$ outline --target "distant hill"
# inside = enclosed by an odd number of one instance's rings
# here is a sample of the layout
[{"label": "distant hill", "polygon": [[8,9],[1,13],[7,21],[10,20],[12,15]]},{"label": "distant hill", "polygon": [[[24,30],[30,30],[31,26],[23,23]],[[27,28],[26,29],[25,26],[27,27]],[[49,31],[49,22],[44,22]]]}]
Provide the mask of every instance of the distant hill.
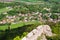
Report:
[{"label": "distant hill", "polygon": [[21,1],[32,2],[43,1],[51,1],[54,2],[52,1],[56,2],[60,2],[60,0],[14,0],[17,1]]},{"label": "distant hill", "polygon": [[23,1],[24,2],[34,2],[43,1],[54,2],[60,2],[60,0],[0,0],[0,2],[13,2],[11,1],[19,2]]}]

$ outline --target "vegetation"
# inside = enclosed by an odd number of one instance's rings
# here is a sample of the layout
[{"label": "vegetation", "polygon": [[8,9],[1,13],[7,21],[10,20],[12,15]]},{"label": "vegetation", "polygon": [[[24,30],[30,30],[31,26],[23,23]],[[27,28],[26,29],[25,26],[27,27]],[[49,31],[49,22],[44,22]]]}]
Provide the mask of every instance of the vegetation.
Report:
[{"label": "vegetation", "polygon": [[51,26],[52,32],[56,34],[56,36],[48,37],[46,38],[49,40],[60,40],[59,36],[60,38],[60,22],[55,23],[49,22],[51,23],[47,22],[47,24]]},{"label": "vegetation", "polygon": [[[5,40],[12,40],[15,39],[13,40],[17,39],[15,37],[19,35],[21,37],[18,37],[18,39],[22,38],[28,34],[28,32],[29,32],[35,28],[39,25],[41,24],[36,23],[38,24],[33,23],[35,24],[30,24],[26,25],[16,28],[9,30],[11,31],[7,30],[3,31],[0,30],[0,40],[3,40],[3,36]],[[56,23],[52,23],[48,22],[49,23],[45,23],[51,26],[52,30],[52,32],[56,34],[56,36],[52,37],[47,37],[48,40],[59,40],[60,38],[59,39],[60,36],[57,35],[60,35],[59,29],[60,31],[59,26],[60,28],[60,22]],[[6,35],[6,36],[5,37],[5,35]]]},{"label": "vegetation", "polygon": [[2,14],[0,14],[0,20],[4,19],[6,15]]},{"label": "vegetation", "polygon": [[58,15],[54,14],[53,13],[50,17],[53,19],[58,19]]},{"label": "vegetation", "polygon": [[[47,25],[50,25],[52,29],[52,31],[53,33],[57,34],[56,36],[53,37],[47,37],[48,40],[60,40],[59,36],[60,37],[60,22],[54,23],[53,22],[40,23],[40,21],[30,21],[30,22],[19,22],[21,20],[23,21],[24,17],[26,17],[26,16],[18,16],[18,14],[29,14],[29,13],[32,14],[33,12],[39,12],[39,13],[42,13],[43,15],[42,16],[43,19],[48,19],[49,17],[46,16],[46,15],[43,14],[52,13],[52,15],[50,16],[50,18],[54,19],[55,20],[55,19],[58,19],[58,15],[55,15],[56,12],[57,14],[60,13],[60,0],[15,0],[14,2],[10,2],[10,3],[2,3],[2,2],[0,2],[0,21],[5,20],[7,19],[6,16],[17,16],[15,19],[15,22],[17,21],[17,23],[15,23],[15,24],[11,23],[10,24],[8,22],[6,24],[0,24],[0,40],[19,40],[25,36],[32,30],[35,29],[38,25],[41,25],[41,24],[47,24]],[[34,18],[35,20],[39,20],[37,19],[37,15],[33,15],[35,17],[36,16],[36,18]],[[7,14],[4,14],[6,12]],[[19,1],[18,3],[17,1]],[[12,8],[12,10],[10,10]],[[11,7],[9,8],[9,7]],[[29,19],[29,17],[28,18]],[[23,2],[22,2],[23,1]],[[39,14],[38,14],[39,15]],[[29,15],[28,15],[29,16]],[[33,19],[33,18],[32,18]],[[31,20],[31,19],[30,20]]]},{"label": "vegetation", "polygon": [[20,40],[20,37],[18,35],[15,39],[14,37],[14,40]]},{"label": "vegetation", "polygon": [[[27,13],[27,12],[37,12],[38,11],[42,13],[60,13],[60,3],[59,2],[60,0],[58,0],[56,1],[56,0],[48,0],[46,1],[46,0],[19,0],[19,1],[31,1],[32,2],[32,4],[31,3],[29,4],[29,3],[24,3],[24,2],[11,2],[11,3],[0,3],[0,6],[2,6],[4,10],[4,7],[9,7],[10,6],[10,7],[13,7],[13,10],[12,11],[15,11],[16,14],[16,11],[17,11],[17,14],[18,12]],[[36,1],[36,3],[34,5],[32,1]],[[37,1],[41,1],[41,2],[37,2]],[[47,9],[50,9],[50,10],[47,10]],[[44,9],[45,7],[46,9]],[[43,3],[41,4],[41,3]],[[17,1],[17,0],[16,0]],[[43,2],[44,1],[44,2]],[[57,3],[56,2],[57,2]],[[38,4],[37,4],[38,3]],[[2,5],[3,5],[3,6]],[[0,7],[1,8],[1,7]],[[6,11],[6,10],[5,10]],[[20,11],[19,11],[20,10]]]},{"label": "vegetation", "polygon": [[[41,22],[37,21],[34,21],[30,22],[20,22],[16,24],[12,24],[10,25],[11,29],[12,29],[24,26],[25,25],[34,24],[38,23],[39,24]],[[8,29],[8,24],[4,24],[6,25],[0,25],[0,30],[4,30]]]},{"label": "vegetation", "polygon": [[[27,23],[27,24],[20,27],[9,30],[8,29],[4,31],[1,31],[0,29],[0,40],[3,40],[3,36],[5,40],[13,40],[13,37],[15,40],[15,37],[19,35],[20,37],[21,38],[22,38],[27,35],[27,33],[34,29],[35,28],[39,25],[42,25],[40,23],[36,23],[32,24],[31,23]],[[19,39],[19,38],[18,37],[18,39]]]}]

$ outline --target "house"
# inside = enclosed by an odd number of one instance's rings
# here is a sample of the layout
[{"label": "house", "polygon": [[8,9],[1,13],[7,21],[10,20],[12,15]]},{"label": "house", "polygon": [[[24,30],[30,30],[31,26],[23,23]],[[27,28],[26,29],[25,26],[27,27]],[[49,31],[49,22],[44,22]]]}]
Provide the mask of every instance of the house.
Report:
[{"label": "house", "polygon": [[13,0],[0,0],[0,2],[11,2],[15,0]]}]

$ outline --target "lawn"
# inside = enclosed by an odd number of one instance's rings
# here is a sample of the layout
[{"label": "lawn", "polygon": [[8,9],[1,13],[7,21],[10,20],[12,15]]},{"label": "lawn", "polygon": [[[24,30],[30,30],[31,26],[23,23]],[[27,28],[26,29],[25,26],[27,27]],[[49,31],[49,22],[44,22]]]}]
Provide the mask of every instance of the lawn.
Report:
[{"label": "lawn", "polygon": [[[11,24],[11,29],[12,29],[24,26],[24,25],[35,24],[42,24],[38,21],[32,21],[30,22],[20,22],[15,24]],[[8,29],[8,25],[2,25],[4,26],[0,26],[0,30],[4,30]]]},{"label": "lawn", "polygon": [[4,12],[9,11],[9,8],[5,7],[5,8],[0,9],[0,13]]},{"label": "lawn", "polygon": [[6,25],[2,25],[4,26],[0,26],[0,30],[4,30],[8,28],[8,26]]}]

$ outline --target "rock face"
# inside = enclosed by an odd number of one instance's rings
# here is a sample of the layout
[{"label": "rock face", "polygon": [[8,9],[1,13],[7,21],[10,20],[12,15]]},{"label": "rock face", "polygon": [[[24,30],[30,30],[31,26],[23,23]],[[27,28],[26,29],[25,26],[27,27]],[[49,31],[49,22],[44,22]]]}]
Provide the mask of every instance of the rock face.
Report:
[{"label": "rock face", "polygon": [[51,32],[51,28],[47,25],[41,25],[39,26],[35,29],[31,31],[31,32],[27,34],[28,35],[21,40],[37,40],[38,37],[42,35],[42,38],[39,40],[47,40],[45,36],[52,36],[54,34]]}]

